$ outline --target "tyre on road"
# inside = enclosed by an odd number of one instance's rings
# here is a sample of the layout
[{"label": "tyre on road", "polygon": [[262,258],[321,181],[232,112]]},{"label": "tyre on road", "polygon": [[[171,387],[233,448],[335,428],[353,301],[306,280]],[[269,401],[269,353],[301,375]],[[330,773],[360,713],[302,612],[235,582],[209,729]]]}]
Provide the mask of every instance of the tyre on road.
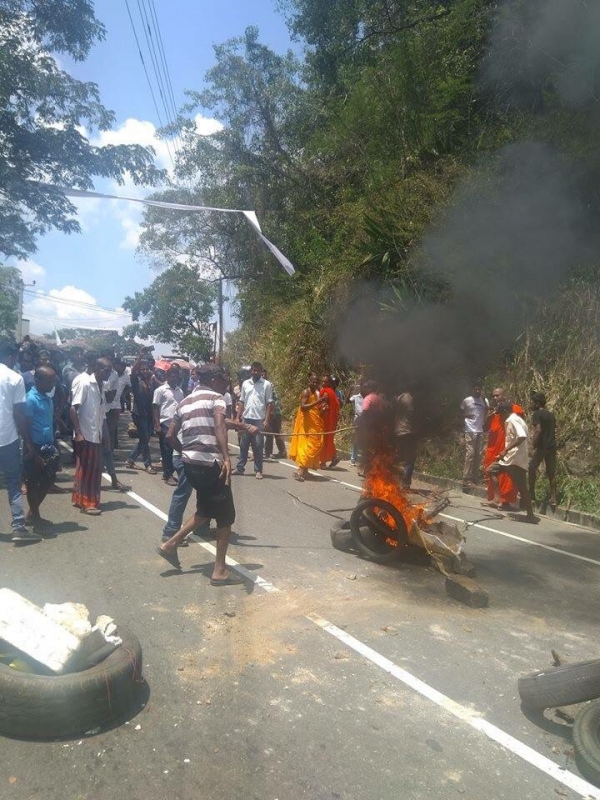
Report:
[{"label": "tyre on road", "polygon": [[350,522],[347,520],[338,520],[330,527],[330,536],[333,547],[344,552],[354,552],[356,548],[355,548],[350,527]]},{"label": "tyre on road", "polygon": [[139,642],[133,633],[120,625],[119,634],[123,642],[102,662],[81,672],[52,676],[22,673],[0,663],[0,734],[17,738],[50,739],[84,733],[113,721],[130,710],[135,700],[136,687],[142,682],[142,650]]},{"label": "tyre on road", "polygon": [[[402,556],[404,547],[408,542],[406,525],[402,516],[396,508],[388,502],[374,498],[370,498],[361,501],[353,511],[350,520],[350,527],[354,544],[359,551],[369,559],[378,563],[388,563],[398,559]],[[394,526],[387,524],[385,520],[386,515],[393,520]]]},{"label": "tyre on road", "polygon": [[600,786],[600,700],[589,704],[582,709],[576,717],[573,726],[573,741],[577,765],[584,776],[596,784]]},{"label": "tyre on road", "polygon": [[518,680],[518,690],[523,705],[529,709],[541,711],[545,709],[584,702],[600,697],[600,659],[592,660],[554,667],[525,676]]}]

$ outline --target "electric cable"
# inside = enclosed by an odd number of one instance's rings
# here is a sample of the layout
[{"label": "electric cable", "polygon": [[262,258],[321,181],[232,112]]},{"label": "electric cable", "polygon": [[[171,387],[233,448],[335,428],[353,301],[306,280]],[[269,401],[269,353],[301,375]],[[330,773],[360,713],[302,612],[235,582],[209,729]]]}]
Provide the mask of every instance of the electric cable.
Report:
[{"label": "electric cable", "polygon": [[[152,84],[146,65],[130,8],[128,0],[125,0],[125,2],[133,33],[138,50],[139,55],[150,91],[152,99],[159,123],[161,128],[164,127]],[[167,151],[172,164],[174,168],[174,161],[170,146],[169,141],[165,140]]]}]

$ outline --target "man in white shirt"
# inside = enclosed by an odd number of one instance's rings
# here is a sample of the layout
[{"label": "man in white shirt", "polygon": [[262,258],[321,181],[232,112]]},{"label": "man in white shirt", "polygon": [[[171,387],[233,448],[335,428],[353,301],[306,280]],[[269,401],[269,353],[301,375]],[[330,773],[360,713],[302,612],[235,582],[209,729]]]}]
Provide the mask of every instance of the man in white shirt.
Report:
[{"label": "man in white shirt", "polygon": [[264,437],[262,431],[269,428],[273,405],[272,384],[263,378],[263,368],[260,362],[254,361],[251,366],[251,377],[242,384],[238,406],[238,421],[257,428],[258,432],[252,436],[245,432],[241,435],[239,459],[234,473],[242,476],[246,465],[250,446],[251,445],[254,458],[254,472],[257,479],[263,479],[263,447]]},{"label": "man in white shirt", "polygon": [[529,464],[528,449],[528,431],[526,423],[519,415],[513,412],[513,407],[510,402],[502,401],[496,405],[496,411],[504,424],[505,432],[505,449],[498,454],[497,459],[486,469],[494,491],[494,500],[488,505],[500,508],[501,500],[498,476],[505,473],[510,476],[518,491],[527,513],[525,517],[520,520],[536,524],[539,520],[534,514],[527,481],[527,473]]},{"label": "man in white shirt", "polygon": [[106,418],[109,431],[111,447],[113,451],[119,449],[118,438],[118,425],[121,412],[121,398],[126,386],[130,386],[130,377],[125,364],[120,358],[113,359],[113,371],[116,376],[116,381],[112,371],[109,380],[110,388],[105,387],[105,395],[110,389],[115,390],[114,398],[111,402],[107,402],[106,411]]},{"label": "man in white shirt", "polygon": [[12,520],[12,534],[11,541],[18,544],[41,542],[42,536],[25,528],[25,520],[22,491],[21,459],[19,433],[24,437],[26,450],[33,454],[33,449],[24,414],[24,405],[26,397],[24,380],[13,368],[16,361],[17,347],[7,342],[0,344],[0,471],[3,475],[7,490]]},{"label": "man in white shirt", "polygon": [[102,449],[102,431],[105,424],[104,411],[103,383],[108,380],[111,369],[110,361],[104,357],[94,361],[92,374],[82,373],[73,383],[71,407],[71,420],[73,425],[77,460],[72,501],[82,512],[91,515],[98,515],[102,512],[99,507],[101,487],[103,456]]},{"label": "man in white shirt", "polygon": [[154,391],[153,400],[153,415],[154,431],[159,437],[163,474],[163,481],[169,485],[176,486],[178,481],[174,477],[173,451],[166,439],[169,426],[176,413],[178,405],[186,397],[180,385],[181,381],[181,370],[177,364],[172,364],[166,374],[166,381]]},{"label": "man in white shirt", "polygon": [[482,456],[485,418],[487,410],[487,404],[485,399],[482,395],[482,388],[480,384],[475,384],[471,395],[465,398],[461,404],[461,409],[464,419],[465,456],[463,474],[463,491],[467,491],[479,482]]}]

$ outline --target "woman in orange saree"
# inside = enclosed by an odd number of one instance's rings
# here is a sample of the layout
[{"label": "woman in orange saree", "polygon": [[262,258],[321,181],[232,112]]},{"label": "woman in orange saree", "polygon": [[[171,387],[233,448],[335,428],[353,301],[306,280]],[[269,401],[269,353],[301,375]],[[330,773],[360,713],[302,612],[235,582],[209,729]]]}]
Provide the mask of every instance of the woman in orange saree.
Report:
[{"label": "woman in orange saree", "polygon": [[304,481],[308,476],[309,469],[318,469],[320,462],[320,454],[322,449],[324,425],[321,411],[326,401],[318,396],[318,380],[316,374],[312,373],[309,377],[309,386],[301,393],[300,404],[296,417],[291,441],[288,452],[289,458],[298,465],[298,470],[293,473],[294,478],[299,481]]},{"label": "woman in orange saree", "polygon": [[331,462],[329,466],[331,468],[337,465],[340,459],[337,455],[334,437],[337,426],[340,410],[340,403],[331,382],[329,374],[322,377],[322,388],[320,392],[320,397],[327,400],[322,409],[324,429],[323,443],[320,457],[321,467],[326,469],[328,460]]}]

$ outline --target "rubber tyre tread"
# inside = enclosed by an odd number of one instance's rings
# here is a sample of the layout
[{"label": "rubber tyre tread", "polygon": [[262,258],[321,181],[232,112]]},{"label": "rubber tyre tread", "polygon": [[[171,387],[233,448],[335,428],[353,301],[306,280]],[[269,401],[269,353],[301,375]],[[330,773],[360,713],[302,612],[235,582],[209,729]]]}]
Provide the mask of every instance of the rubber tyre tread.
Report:
[{"label": "rubber tyre tread", "polygon": [[22,673],[4,665],[0,665],[0,734],[13,737],[41,740],[58,738],[87,732],[112,721],[129,710],[133,704],[136,687],[142,680],[142,652],[140,643],[133,633],[121,625],[118,633],[123,642],[101,663],[80,672],[57,676],[46,676]]},{"label": "rubber tyre tread", "polygon": [[380,537],[360,523],[364,511],[377,507],[382,509],[391,515],[397,527],[398,538],[401,545],[407,542],[407,534],[406,525],[402,516],[395,507],[386,501],[373,498],[369,498],[359,502],[351,514],[350,525],[354,545],[359,552],[376,563],[389,563],[401,559],[403,547],[389,545],[387,549],[381,549],[385,544]]},{"label": "rubber tyre tread", "polygon": [[518,690],[523,705],[527,708],[541,711],[545,709],[580,703],[600,697],[600,658],[551,668],[518,679]]},{"label": "rubber tyre tread", "polygon": [[346,520],[339,520],[331,526],[330,533],[331,540],[333,547],[344,552],[350,552],[355,550],[352,534],[350,527],[350,522]]},{"label": "rubber tyre tread", "polygon": [[575,718],[572,734],[577,765],[584,776],[597,785],[600,785],[600,700],[589,704],[582,709]]}]

